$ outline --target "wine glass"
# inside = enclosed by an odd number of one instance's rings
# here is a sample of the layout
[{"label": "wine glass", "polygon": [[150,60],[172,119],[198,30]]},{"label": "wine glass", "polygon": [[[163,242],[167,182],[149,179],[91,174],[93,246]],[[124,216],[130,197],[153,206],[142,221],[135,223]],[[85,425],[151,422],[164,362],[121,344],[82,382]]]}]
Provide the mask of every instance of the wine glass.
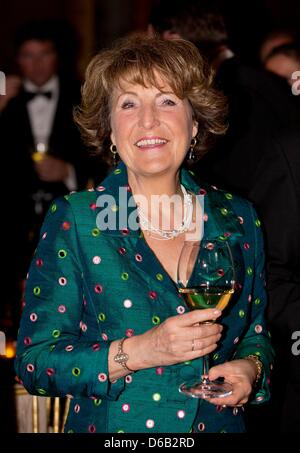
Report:
[{"label": "wine glass", "polygon": [[46,142],[47,141],[37,141],[35,144],[35,148],[31,155],[33,161],[36,162],[40,162],[44,157],[48,151],[48,146]]},{"label": "wine glass", "polygon": [[[211,308],[215,308],[223,311],[229,303],[234,293],[235,279],[235,269],[231,250],[228,242],[219,240],[202,240],[201,242],[197,241],[185,241],[179,260],[177,277],[179,288],[179,292],[183,297],[190,310]],[[208,377],[208,365],[209,355],[203,356],[203,370],[201,380],[182,384],[179,389],[182,393],[195,398],[218,398],[228,396],[232,393],[232,386],[230,383],[220,379],[211,382]],[[215,321],[207,321],[202,324],[209,324]]]}]

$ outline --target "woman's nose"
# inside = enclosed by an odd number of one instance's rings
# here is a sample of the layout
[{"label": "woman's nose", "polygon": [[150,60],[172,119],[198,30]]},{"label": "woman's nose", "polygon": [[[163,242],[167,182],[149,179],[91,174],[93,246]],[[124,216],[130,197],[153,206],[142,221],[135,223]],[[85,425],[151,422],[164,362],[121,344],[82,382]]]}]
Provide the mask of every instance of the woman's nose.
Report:
[{"label": "woman's nose", "polygon": [[144,128],[146,129],[150,129],[158,125],[159,124],[159,120],[157,112],[154,106],[144,106],[141,110],[140,112],[139,125]]}]

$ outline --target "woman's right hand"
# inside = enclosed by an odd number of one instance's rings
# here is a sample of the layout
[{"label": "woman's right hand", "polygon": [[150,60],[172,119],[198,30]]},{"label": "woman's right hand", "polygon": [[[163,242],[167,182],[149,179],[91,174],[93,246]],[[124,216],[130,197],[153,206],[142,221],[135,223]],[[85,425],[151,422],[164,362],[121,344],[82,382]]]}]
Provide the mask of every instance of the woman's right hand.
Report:
[{"label": "woman's right hand", "polygon": [[140,335],[132,337],[124,343],[124,347],[129,355],[128,366],[134,370],[159,366],[165,366],[192,360],[210,353],[216,349],[218,341],[220,340],[223,327],[218,323],[200,324],[204,322],[216,320],[222,313],[215,309],[204,309],[202,310],[196,310],[169,318],[159,325]]}]

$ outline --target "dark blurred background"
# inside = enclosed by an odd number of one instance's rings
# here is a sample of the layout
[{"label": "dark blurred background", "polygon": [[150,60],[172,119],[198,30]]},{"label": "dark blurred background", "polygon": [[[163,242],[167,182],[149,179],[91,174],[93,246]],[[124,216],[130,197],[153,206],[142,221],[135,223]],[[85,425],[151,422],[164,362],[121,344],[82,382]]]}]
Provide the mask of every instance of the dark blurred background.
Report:
[{"label": "dark blurred background", "polygon": [[[0,69],[8,72],[13,70],[13,38],[19,26],[30,20],[48,19],[55,20],[57,24],[57,32],[61,34],[63,50],[67,59],[77,56],[76,52],[78,49],[77,69],[82,74],[87,63],[94,52],[98,49],[109,45],[114,39],[134,30],[146,30],[150,11],[157,0],[53,0],[49,1],[29,0],[22,2],[18,0],[1,0],[0,13],[0,41],[1,45],[0,58]],[[261,41],[268,31],[274,27],[289,28],[297,32],[300,21],[300,4],[298,0],[253,0],[246,2],[238,2],[234,0],[219,0],[223,12],[226,18],[232,47],[240,57],[249,62],[255,62],[258,47]]]},{"label": "dark blurred background", "polygon": [[30,0],[22,2],[18,0],[1,0],[0,13],[0,40],[1,44],[0,57],[0,68],[8,72],[14,69],[14,57],[13,38],[21,25],[29,21],[38,20],[48,20],[55,21],[57,32],[61,38],[62,51],[68,60],[78,52],[77,68],[82,73],[91,56],[97,49],[107,46],[116,38],[136,29],[142,30],[146,28],[150,9],[153,2],[149,0],[54,0],[48,1]]}]

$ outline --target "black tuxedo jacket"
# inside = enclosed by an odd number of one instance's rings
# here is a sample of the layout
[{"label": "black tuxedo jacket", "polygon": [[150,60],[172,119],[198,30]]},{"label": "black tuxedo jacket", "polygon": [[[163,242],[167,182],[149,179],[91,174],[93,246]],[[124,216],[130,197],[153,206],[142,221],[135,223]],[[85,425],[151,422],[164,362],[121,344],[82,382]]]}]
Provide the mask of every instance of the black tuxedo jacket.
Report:
[{"label": "black tuxedo jacket", "polygon": [[[283,432],[298,432],[300,417],[300,264],[300,130],[294,130],[280,131],[266,146],[255,176],[255,181],[249,192],[249,197],[255,204],[262,220],[265,231],[267,254],[267,285],[269,297],[268,317],[270,324],[274,345],[277,353],[277,359],[274,374],[274,395],[276,404],[283,407],[281,415],[281,428]],[[298,347],[295,346],[298,339]]]},{"label": "black tuxedo jacket", "polygon": [[[300,329],[300,130],[293,130],[289,129],[278,133],[265,144],[264,153],[257,169],[254,182],[249,191],[249,197],[256,205],[264,224],[266,245],[268,253],[268,286],[271,297],[268,313],[273,325],[287,329],[291,332]],[[281,291],[277,291],[280,284]]]}]

